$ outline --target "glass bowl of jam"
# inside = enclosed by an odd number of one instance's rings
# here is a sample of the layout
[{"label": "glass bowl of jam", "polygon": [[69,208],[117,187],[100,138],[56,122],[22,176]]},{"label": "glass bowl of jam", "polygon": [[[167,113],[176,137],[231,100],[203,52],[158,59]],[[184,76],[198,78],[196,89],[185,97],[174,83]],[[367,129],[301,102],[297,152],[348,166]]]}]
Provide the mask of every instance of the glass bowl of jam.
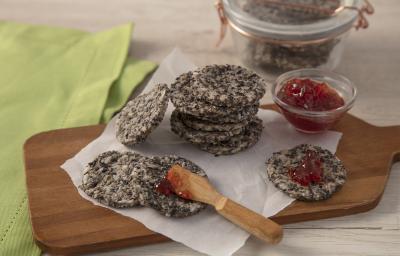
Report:
[{"label": "glass bowl of jam", "polygon": [[357,89],[351,81],[344,77],[331,71],[318,69],[300,69],[284,73],[278,77],[272,87],[272,96],[274,101],[278,106],[285,117],[297,130],[307,133],[318,133],[332,128],[339,120],[354,104],[357,93]]}]

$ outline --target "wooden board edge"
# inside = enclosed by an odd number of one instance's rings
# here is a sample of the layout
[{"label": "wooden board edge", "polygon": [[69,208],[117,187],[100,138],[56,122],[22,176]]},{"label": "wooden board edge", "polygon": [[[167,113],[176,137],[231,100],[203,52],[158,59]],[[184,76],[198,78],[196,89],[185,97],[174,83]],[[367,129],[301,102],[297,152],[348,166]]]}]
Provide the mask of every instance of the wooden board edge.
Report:
[{"label": "wooden board edge", "polygon": [[314,214],[311,218],[311,215],[307,213],[300,214],[287,216],[284,215],[279,217],[279,213],[269,218],[281,225],[310,221],[325,219],[339,217],[347,216],[365,212],[367,212],[375,208],[379,203],[383,194],[383,190],[380,195],[372,200],[362,203],[356,206],[351,206],[351,214],[348,208],[329,210],[319,212],[317,218]]},{"label": "wooden board edge", "polygon": [[160,243],[165,242],[172,241],[171,239],[160,234],[156,233],[146,236],[116,240],[108,242],[99,243],[93,244],[89,244],[82,246],[60,246],[56,243],[49,242],[42,239],[33,231],[33,237],[35,242],[41,250],[47,253],[54,255],[79,255],[89,253],[110,251],[112,250],[135,246],[141,246]]}]

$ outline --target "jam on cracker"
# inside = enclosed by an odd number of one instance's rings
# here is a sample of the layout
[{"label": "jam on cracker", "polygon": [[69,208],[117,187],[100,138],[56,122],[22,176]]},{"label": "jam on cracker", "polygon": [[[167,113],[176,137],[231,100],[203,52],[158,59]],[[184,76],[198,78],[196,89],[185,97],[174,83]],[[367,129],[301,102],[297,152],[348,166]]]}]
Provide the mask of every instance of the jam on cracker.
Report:
[{"label": "jam on cracker", "polygon": [[322,181],[323,173],[322,160],[316,151],[307,150],[304,157],[300,162],[298,166],[289,170],[289,175],[292,180],[300,184],[300,185],[307,186],[311,184],[316,184]]},{"label": "jam on cracker", "polygon": [[162,194],[168,196],[175,194],[182,198],[186,199],[190,199],[193,197],[192,196],[189,191],[185,190],[181,190],[179,189],[182,185],[182,181],[178,175],[174,175],[174,173],[169,171],[168,171],[166,176],[157,184],[156,183],[155,189],[157,192]]}]

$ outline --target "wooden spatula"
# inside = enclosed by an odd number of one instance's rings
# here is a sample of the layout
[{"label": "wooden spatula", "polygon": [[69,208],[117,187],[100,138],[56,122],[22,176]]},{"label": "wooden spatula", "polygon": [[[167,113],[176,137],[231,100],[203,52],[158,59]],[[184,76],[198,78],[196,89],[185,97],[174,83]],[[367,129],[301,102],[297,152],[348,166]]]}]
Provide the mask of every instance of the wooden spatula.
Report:
[{"label": "wooden spatula", "polygon": [[283,233],[281,226],[269,219],[225,197],[217,192],[208,181],[206,178],[197,175],[189,171],[178,165],[173,165],[168,172],[167,177],[177,195],[183,198],[189,199],[205,203],[214,206],[217,212],[227,219],[258,238],[269,243],[276,244],[281,241]]}]

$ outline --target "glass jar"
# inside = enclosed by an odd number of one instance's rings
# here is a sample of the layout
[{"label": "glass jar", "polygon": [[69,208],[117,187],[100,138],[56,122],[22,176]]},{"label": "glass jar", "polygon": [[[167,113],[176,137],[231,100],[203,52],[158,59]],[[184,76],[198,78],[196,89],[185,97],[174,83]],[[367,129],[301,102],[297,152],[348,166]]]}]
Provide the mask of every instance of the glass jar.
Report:
[{"label": "glass jar", "polygon": [[362,0],[271,0],[222,0],[220,14],[221,20],[230,26],[237,53],[245,65],[258,71],[263,71],[274,76],[286,71],[303,68],[323,68],[332,70],[340,63],[345,41],[352,28],[361,15],[365,28],[368,24],[362,14],[366,7],[362,7]]}]

